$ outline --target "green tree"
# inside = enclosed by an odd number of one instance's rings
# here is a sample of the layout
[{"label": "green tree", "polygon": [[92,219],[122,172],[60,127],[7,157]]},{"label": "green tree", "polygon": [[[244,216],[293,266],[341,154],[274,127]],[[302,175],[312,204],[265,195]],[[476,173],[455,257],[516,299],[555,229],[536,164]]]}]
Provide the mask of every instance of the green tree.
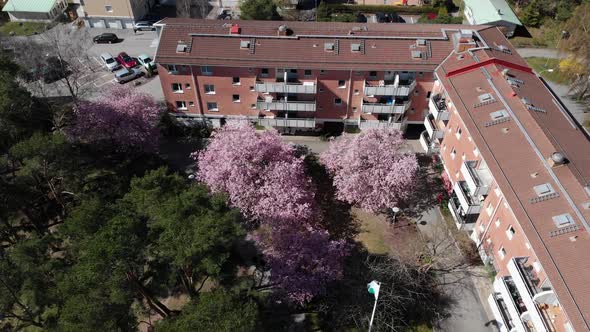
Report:
[{"label": "green tree", "polygon": [[177,317],[166,319],[159,322],[156,326],[155,331],[177,332],[192,331],[242,332],[256,331],[258,316],[258,309],[255,302],[244,298],[221,289],[212,292],[204,293],[196,300],[184,307],[182,313]]},{"label": "green tree", "polygon": [[277,6],[274,0],[242,0],[240,3],[240,18],[248,20],[274,20],[281,19],[277,11]]},{"label": "green tree", "polygon": [[317,21],[325,22],[330,21],[331,21],[329,8],[328,7],[326,3],[322,1],[317,7],[316,10],[316,15]]},{"label": "green tree", "polygon": [[561,37],[565,39],[560,43],[562,50],[571,54],[571,58],[566,62],[570,65],[564,66],[560,66],[560,70],[566,74],[571,81],[570,88],[576,98],[587,103],[590,99],[590,81],[588,78],[590,75],[590,36],[588,22],[590,22],[590,2],[586,1],[581,5],[577,7],[572,17],[566,23],[564,29],[567,32]]}]

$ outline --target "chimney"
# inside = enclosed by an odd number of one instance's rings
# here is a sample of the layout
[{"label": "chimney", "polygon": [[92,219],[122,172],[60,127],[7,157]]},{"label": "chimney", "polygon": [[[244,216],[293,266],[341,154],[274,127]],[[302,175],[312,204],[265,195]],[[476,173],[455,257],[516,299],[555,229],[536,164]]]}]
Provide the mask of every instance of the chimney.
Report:
[{"label": "chimney", "polygon": [[553,168],[555,168],[566,164],[567,162],[567,160],[563,154],[559,152],[554,152],[550,157],[548,160],[549,165]]},{"label": "chimney", "polygon": [[238,24],[233,24],[230,29],[230,34],[233,35],[237,35],[241,34],[241,29]]}]

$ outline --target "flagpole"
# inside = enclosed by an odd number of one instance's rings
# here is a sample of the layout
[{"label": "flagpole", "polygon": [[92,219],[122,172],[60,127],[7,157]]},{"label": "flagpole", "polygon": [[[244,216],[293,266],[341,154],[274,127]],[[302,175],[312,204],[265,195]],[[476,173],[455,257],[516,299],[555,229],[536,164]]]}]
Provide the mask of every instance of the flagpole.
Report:
[{"label": "flagpole", "polygon": [[373,321],[376,309],[377,302],[377,298],[376,297],[374,304],[370,321],[369,330],[367,331],[371,332]]}]

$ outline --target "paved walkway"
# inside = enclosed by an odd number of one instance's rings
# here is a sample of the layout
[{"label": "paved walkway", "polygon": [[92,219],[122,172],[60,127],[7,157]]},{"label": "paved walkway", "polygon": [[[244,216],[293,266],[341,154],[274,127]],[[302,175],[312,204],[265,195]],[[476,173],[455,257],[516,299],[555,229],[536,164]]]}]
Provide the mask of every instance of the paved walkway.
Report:
[{"label": "paved walkway", "polygon": [[[454,332],[490,332],[497,331],[493,322],[493,315],[487,301],[491,288],[491,282],[486,277],[472,276],[483,274],[480,268],[476,267],[463,271],[451,272],[441,277],[443,282],[448,284],[444,290],[454,303],[450,310],[450,316],[442,321],[437,331]],[[418,223],[418,229],[427,237],[435,241],[450,241],[437,246],[441,248],[446,248],[442,260],[451,265],[458,260],[463,260],[462,255],[454,243],[454,240],[450,234],[441,239],[441,229],[448,230],[437,206],[424,212]]]},{"label": "paved walkway", "polygon": [[536,57],[553,58],[557,59],[564,58],[568,55],[566,53],[558,51],[557,49],[543,48],[517,48],[517,51],[521,57],[525,58],[528,57]]}]

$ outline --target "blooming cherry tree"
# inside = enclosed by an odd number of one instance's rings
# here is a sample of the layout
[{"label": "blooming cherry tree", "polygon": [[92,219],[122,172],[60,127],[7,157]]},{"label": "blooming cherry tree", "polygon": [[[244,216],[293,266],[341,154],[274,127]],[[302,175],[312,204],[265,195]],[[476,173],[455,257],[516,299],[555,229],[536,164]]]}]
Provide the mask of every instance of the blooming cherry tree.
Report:
[{"label": "blooming cherry tree", "polygon": [[320,159],[333,177],[334,184],[337,190],[337,197],[342,200],[356,205],[365,210],[373,212],[396,205],[400,199],[406,198],[411,190],[415,179],[418,166],[417,160],[414,154],[401,152],[400,149],[404,142],[401,132],[395,129],[385,128],[387,129],[368,129],[357,135],[345,134],[331,142],[328,150],[321,154]]},{"label": "blooming cherry tree", "polygon": [[88,143],[104,142],[114,144],[124,148],[138,148],[148,151],[156,149],[158,145],[159,131],[157,126],[162,110],[151,96],[136,91],[130,88],[117,87],[106,92],[95,100],[89,101],[80,101],[75,110],[74,124],[68,128],[68,134],[73,139]]},{"label": "blooming cherry tree", "polygon": [[330,239],[327,231],[317,229],[305,223],[283,222],[270,225],[265,225],[255,238],[262,249],[265,259],[271,269],[270,278],[271,283],[277,283],[280,289],[285,292],[291,301],[298,304],[303,304],[311,300],[314,296],[323,294],[328,283],[341,278],[343,269],[344,259],[348,254],[349,248],[344,240],[335,241]]},{"label": "blooming cherry tree", "polygon": [[205,183],[215,192],[227,192],[232,204],[241,210],[243,214],[252,219],[262,221],[267,219],[278,220],[309,220],[313,212],[313,193],[310,180],[305,173],[303,160],[295,157],[293,148],[282,141],[276,131],[267,131],[263,133],[257,133],[251,125],[243,122],[230,122],[216,132],[206,149],[192,155],[198,162],[197,179]]}]

